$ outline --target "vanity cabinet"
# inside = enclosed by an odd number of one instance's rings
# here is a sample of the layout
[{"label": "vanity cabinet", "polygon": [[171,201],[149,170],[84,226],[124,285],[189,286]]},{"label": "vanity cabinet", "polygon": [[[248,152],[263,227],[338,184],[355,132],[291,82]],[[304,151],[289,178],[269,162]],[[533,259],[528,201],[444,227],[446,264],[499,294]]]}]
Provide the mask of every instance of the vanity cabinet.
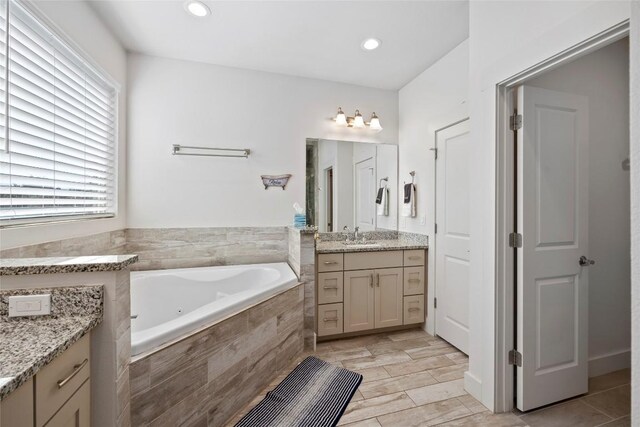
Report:
[{"label": "vanity cabinet", "polygon": [[392,251],[360,252],[332,254],[319,254],[317,260],[318,269],[317,280],[317,332],[319,337],[336,335],[422,323],[425,319],[424,301],[425,285],[425,250],[394,250]]},{"label": "vanity cabinet", "polygon": [[44,427],[90,427],[90,334],[87,334],[38,372],[0,403],[0,415],[3,426],[22,427]]}]

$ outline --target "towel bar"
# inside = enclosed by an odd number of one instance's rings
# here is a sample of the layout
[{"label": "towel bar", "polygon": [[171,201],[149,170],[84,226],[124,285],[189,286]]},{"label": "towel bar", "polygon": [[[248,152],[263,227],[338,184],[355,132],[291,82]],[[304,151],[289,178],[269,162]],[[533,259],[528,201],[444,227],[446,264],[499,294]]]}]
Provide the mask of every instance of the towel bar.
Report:
[{"label": "towel bar", "polygon": [[[172,154],[175,155],[200,156],[221,157],[248,158],[251,151],[250,149],[217,148],[209,147],[184,146],[177,144],[173,144],[173,149]],[[184,149],[197,150],[206,150],[227,152],[236,153],[242,153],[240,154],[230,154],[208,153],[187,153],[180,151]]]}]

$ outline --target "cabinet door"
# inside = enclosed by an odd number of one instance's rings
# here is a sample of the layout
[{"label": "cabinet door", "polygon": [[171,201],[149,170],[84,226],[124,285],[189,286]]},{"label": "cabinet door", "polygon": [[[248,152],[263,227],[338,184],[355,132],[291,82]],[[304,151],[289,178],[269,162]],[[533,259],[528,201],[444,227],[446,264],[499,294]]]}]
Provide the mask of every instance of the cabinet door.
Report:
[{"label": "cabinet door", "polygon": [[45,427],[90,427],[90,380],[87,380],[57,412],[45,425]]},{"label": "cabinet door", "polygon": [[362,270],[360,271],[345,271],[344,276],[344,332],[351,332],[374,329],[374,291],[373,287],[374,275],[374,270]]},{"label": "cabinet door", "polygon": [[391,268],[387,269],[381,269],[375,270],[375,328],[379,328],[402,325],[403,323],[403,268]]},{"label": "cabinet door", "polygon": [[33,379],[31,378],[6,397],[0,404],[0,426],[15,427],[34,427],[33,394]]}]

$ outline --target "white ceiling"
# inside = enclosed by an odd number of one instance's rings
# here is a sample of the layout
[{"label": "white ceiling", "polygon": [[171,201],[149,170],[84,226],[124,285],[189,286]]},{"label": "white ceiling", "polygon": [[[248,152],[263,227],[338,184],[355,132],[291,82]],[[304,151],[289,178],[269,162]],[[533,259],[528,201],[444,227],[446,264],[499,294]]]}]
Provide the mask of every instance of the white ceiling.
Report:
[{"label": "white ceiling", "polygon": [[[429,1],[204,1],[213,11],[207,18],[196,18],[184,12],[184,2],[171,0],[139,1],[102,0],[90,2],[128,50],[158,56],[335,81],[385,89],[399,89],[468,37],[468,2],[451,0]],[[383,42],[377,50],[365,53],[360,47],[361,42],[368,37],[378,38]]]}]

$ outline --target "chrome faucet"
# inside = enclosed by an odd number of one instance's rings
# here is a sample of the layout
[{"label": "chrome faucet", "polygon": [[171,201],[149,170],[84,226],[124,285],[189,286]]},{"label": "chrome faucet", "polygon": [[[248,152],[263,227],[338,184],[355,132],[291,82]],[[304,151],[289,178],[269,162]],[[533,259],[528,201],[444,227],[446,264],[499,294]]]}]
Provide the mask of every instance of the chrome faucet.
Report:
[{"label": "chrome faucet", "polygon": [[358,239],[359,232],[359,228],[360,227],[356,226],[354,232],[354,241],[357,241]]},{"label": "chrome faucet", "polygon": [[343,228],[343,231],[345,231],[347,235],[346,237],[346,241],[349,241],[349,235],[350,231],[349,227],[345,225]]}]

